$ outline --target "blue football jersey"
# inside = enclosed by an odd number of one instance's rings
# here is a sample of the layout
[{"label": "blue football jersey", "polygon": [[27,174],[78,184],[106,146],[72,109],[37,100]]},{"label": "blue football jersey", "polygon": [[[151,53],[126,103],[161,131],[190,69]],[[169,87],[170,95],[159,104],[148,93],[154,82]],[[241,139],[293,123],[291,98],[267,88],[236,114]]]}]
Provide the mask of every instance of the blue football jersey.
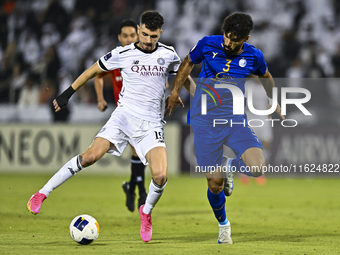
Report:
[{"label": "blue football jersey", "polygon": [[[195,64],[202,63],[202,68],[197,81],[197,86],[194,97],[191,104],[190,113],[190,123],[194,125],[211,125],[214,119],[233,119],[233,121],[243,121],[246,115],[233,115],[233,98],[229,89],[223,88],[215,88],[215,84],[224,84],[237,86],[244,94],[246,77],[251,73],[260,76],[264,75],[267,69],[267,65],[264,59],[262,52],[251,44],[245,43],[241,52],[236,55],[227,55],[223,49],[223,36],[215,36],[207,36],[203,38],[190,50],[189,57],[191,62]],[[206,94],[206,114],[201,115],[202,109],[201,104],[202,98],[202,94]]]}]

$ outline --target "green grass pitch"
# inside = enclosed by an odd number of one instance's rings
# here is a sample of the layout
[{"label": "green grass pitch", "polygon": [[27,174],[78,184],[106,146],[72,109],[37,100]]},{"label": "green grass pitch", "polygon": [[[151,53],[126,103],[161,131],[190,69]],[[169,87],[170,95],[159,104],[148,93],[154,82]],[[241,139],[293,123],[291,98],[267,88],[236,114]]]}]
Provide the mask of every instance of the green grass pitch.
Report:
[{"label": "green grass pitch", "polygon": [[[340,179],[269,179],[265,186],[258,186],[253,179],[246,187],[236,178],[233,196],[227,199],[227,216],[232,225],[233,245],[217,245],[218,226],[206,197],[206,179],[196,179],[185,176],[169,177],[167,186],[162,197],[153,212],[153,235],[150,243],[143,243],[139,235],[140,221],[138,212],[130,213],[124,205],[124,196],[121,185],[126,178],[113,176],[91,175],[80,173],[53,192],[43,204],[41,212],[37,215],[30,214],[26,209],[27,200],[48,180],[51,175],[0,174],[0,254],[7,254],[303,254],[340,254]],[[69,235],[68,226],[74,217],[82,213],[90,214],[97,219],[101,227],[99,238],[91,245],[83,246],[74,242]]]}]

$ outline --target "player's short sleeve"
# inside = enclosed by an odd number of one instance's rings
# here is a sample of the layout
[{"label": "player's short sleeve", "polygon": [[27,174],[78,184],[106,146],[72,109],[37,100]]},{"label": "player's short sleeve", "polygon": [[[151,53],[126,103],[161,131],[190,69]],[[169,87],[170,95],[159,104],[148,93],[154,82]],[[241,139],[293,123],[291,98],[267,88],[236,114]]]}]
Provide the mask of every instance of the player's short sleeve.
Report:
[{"label": "player's short sleeve", "polygon": [[253,74],[258,76],[262,76],[266,73],[267,67],[267,65],[264,58],[263,54],[261,50],[257,49],[256,52],[257,61],[254,67]]},{"label": "player's short sleeve", "polygon": [[180,57],[178,55],[174,50],[174,55],[172,63],[169,66],[169,74],[174,75],[176,75],[178,70],[181,63]]},{"label": "player's short sleeve", "polygon": [[100,58],[99,59],[97,62],[99,66],[102,70],[107,72],[115,69],[120,68],[119,53],[117,49],[114,49],[106,54]]},{"label": "player's short sleeve", "polygon": [[203,49],[206,43],[207,37],[203,37],[202,39],[198,41],[196,45],[192,48],[191,49],[189,53],[189,57],[191,62],[195,64],[199,64],[203,59]]}]

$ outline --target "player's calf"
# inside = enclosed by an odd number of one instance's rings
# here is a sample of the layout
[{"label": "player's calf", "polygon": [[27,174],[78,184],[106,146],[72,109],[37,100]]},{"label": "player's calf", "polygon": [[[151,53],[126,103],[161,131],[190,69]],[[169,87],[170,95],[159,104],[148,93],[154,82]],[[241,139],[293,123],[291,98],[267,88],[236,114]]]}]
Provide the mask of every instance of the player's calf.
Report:
[{"label": "player's calf", "polygon": [[234,186],[233,178],[232,163],[233,159],[225,156],[224,156],[221,169],[223,178],[224,186],[224,192],[225,196],[231,196]]},{"label": "player's calf", "polygon": [[207,178],[208,186],[211,192],[215,194],[219,194],[223,189],[223,179],[221,178]]}]

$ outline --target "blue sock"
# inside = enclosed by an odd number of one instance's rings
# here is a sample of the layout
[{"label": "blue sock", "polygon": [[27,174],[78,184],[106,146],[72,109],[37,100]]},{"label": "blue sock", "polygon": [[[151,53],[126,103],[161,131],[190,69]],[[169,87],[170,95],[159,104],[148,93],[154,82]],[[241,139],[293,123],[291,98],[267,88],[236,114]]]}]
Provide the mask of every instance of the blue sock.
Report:
[{"label": "blue sock", "polygon": [[[231,162],[232,169],[236,169],[236,172],[240,172],[241,173],[251,177],[256,177],[250,172],[249,168],[247,168],[243,161],[244,160],[239,160],[241,161],[237,162],[236,159],[232,159]],[[242,166],[242,170],[241,168]]]},{"label": "blue sock", "polygon": [[212,208],[216,218],[218,221],[220,225],[226,225],[228,222],[226,215],[225,209],[225,205],[226,199],[223,191],[218,194],[214,194],[208,189],[207,196],[210,204]]}]

